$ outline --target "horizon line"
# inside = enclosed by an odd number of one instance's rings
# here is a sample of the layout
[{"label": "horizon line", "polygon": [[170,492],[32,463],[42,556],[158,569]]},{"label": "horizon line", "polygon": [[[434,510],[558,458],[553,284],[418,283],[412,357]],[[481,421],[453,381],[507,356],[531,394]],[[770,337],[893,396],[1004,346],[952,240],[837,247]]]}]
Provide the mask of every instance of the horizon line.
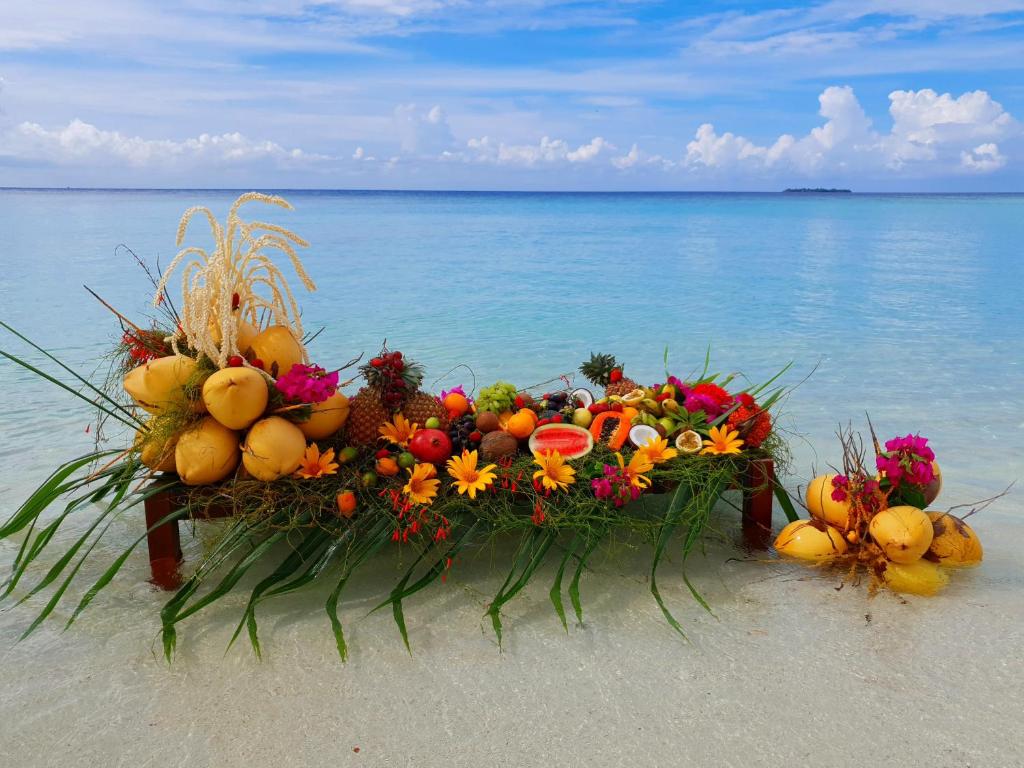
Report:
[{"label": "horizon line", "polygon": [[894,191],[854,190],[843,188],[793,188],[773,190],[736,189],[732,190],[620,190],[612,189],[596,190],[556,189],[548,190],[526,189],[453,189],[421,188],[351,188],[254,186],[240,187],[218,187],[186,186],[182,187],[60,186],[0,186],[0,191],[105,192],[178,192],[185,191],[208,192],[246,192],[259,189],[283,192],[372,193],[489,194],[566,194],[587,195],[631,194],[644,195],[699,194],[816,195],[1023,195],[1024,191],[968,191],[960,190]]}]

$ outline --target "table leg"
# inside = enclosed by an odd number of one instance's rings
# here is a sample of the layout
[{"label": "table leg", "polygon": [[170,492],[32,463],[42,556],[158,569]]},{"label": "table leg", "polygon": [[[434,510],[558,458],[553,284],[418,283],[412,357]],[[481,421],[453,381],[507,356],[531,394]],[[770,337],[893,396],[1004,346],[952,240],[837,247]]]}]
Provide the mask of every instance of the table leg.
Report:
[{"label": "table leg", "polygon": [[156,525],[174,511],[170,494],[163,492],[149,497],[144,501],[147,530],[147,539],[152,579],[152,583],[165,590],[177,589],[182,584],[178,568],[182,558],[177,518],[160,525]]},{"label": "table leg", "polygon": [[774,466],[770,459],[751,460],[746,476],[742,510],[742,526],[744,541],[752,549],[767,549],[772,537],[772,521]]}]

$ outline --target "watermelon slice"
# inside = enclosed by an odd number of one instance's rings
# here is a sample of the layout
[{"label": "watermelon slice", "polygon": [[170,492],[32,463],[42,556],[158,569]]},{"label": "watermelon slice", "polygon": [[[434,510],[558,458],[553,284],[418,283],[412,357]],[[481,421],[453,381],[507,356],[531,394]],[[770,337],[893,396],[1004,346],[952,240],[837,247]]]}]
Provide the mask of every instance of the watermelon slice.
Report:
[{"label": "watermelon slice", "polygon": [[550,450],[555,450],[566,459],[577,459],[589,453],[594,448],[594,440],[589,431],[581,427],[564,423],[553,423],[538,427],[531,435],[529,441],[529,448],[533,453],[537,453]]}]

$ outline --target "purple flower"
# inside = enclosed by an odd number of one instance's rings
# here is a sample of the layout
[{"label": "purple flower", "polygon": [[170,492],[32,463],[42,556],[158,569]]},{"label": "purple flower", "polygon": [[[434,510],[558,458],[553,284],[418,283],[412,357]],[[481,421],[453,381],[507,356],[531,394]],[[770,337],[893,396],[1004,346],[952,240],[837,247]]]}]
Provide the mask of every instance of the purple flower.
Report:
[{"label": "purple flower", "polygon": [[339,375],[337,371],[329,373],[321,367],[314,365],[308,366],[295,363],[289,371],[277,379],[275,386],[287,400],[300,403],[317,403],[325,401],[336,393],[338,388]]},{"label": "purple flower", "polygon": [[714,419],[722,412],[717,403],[714,399],[707,395],[690,392],[685,395],[684,406],[689,413],[693,413],[699,411],[703,411],[709,419]]}]

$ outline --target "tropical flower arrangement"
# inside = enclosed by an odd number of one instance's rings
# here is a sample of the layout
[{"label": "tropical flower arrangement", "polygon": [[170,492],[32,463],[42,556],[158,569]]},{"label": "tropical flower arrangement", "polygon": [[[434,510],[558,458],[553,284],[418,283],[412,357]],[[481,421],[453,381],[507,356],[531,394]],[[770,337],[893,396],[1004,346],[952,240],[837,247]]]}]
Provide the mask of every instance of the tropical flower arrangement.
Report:
[{"label": "tropical flower arrangement", "polygon": [[[499,536],[519,536],[509,574],[485,610],[501,642],[501,611],[549,560],[558,565],[549,598],[565,628],[564,581],[576,616],[581,622],[580,578],[601,543],[630,536],[648,541],[652,550],[650,589],[669,625],[683,632],[656,586],[658,565],[675,540],[683,565],[707,531],[712,508],[735,493],[773,492],[792,522],[796,511],[774,476],[751,468],[786,464],[787,453],[772,416],[785,391],[775,384],[789,366],[759,386],[709,371],[709,354],[702,368],[680,378],[666,369],[664,379],[646,385],[630,379],[612,354],[593,354],[573,373],[530,387],[499,381],[478,390],[456,385],[435,395],[423,389],[424,367],[385,344],[375,356],[326,367],[311,361],[297,300],[272,254],[283,256],[307,291],[316,290],[297,253],[307,242],[276,223],[243,220],[240,209],[253,201],[291,210],[283,198],[248,192],[233,204],[223,225],[205,207],[186,210],[177,230],[178,253],[166,270],[152,272],[154,316],[137,324],[98,297],[117,317],[120,330],[108,381],[95,384],[10,327],[1,325],[71,377],[65,380],[5,351],[1,355],[89,402],[98,412],[97,450],[63,464],[0,528],[0,538],[22,538],[0,600],[15,593],[71,514],[94,514],[84,534],[25,593],[23,600],[50,589],[52,595],[25,633],[32,633],[54,610],[115,517],[163,498],[167,511],[117,557],[72,610],[69,626],[124,566],[133,550],[162,526],[216,515],[229,522],[161,610],[163,650],[172,657],[179,623],[227,595],[258,564],[271,571],[253,587],[231,642],[244,631],[259,654],[257,609],[264,601],[327,579],[333,583],[325,608],[342,659],[348,654],[338,610],[344,589],[354,572],[386,546],[410,553],[408,569],[376,607],[390,609],[407,646],[403,601],[449,575],[466,549]],[[776,542],[779,552],[798,557],[868,566],[886,584],[899,590],[914,576],[897,577],[928,553],[951,562],[942,535],[909,541],[902,555],[897,534],[885,539],[880,531],[922,521],[898,510],[926,506],[939,472],[925,443],[910,437],[891,442],[878,454],[877,473],[868,473],[849,445],[845,473],[815,480],[807,494],[813,520],[791,523]],[[210,226],[214,248],[183,247],[191,223],[199,217]],[[943,517],[931,523],[971,534],[964,522]],[[699,604],[707,606],[684,572],[684,581]],[[169,287],[177,274],[181,296],[176,302]]]},{"label": "tropical flower arrangement", "polygon": [[893,438],[881,445],[871,427],[875,461],[868,463],[861,439],[850,430],[838,433],[843,449],[843,465],[835,472],[816,476],[806,488],[806,506],[811,518],[793,521],[778,534],[774,548],[782,555],[816,565],[843,568],[854,583],[862,573],[868,574],[872,593],[883,585],[897,592],[932,596],[949,583],[949,570],[979,565],[984,555],[980,539],[965,520],[995,499],[980,502],[963,516],[953,515],[956,508],[945,511],[930,509],[942,489],[942,474],[927,438],[914,434]]}]

